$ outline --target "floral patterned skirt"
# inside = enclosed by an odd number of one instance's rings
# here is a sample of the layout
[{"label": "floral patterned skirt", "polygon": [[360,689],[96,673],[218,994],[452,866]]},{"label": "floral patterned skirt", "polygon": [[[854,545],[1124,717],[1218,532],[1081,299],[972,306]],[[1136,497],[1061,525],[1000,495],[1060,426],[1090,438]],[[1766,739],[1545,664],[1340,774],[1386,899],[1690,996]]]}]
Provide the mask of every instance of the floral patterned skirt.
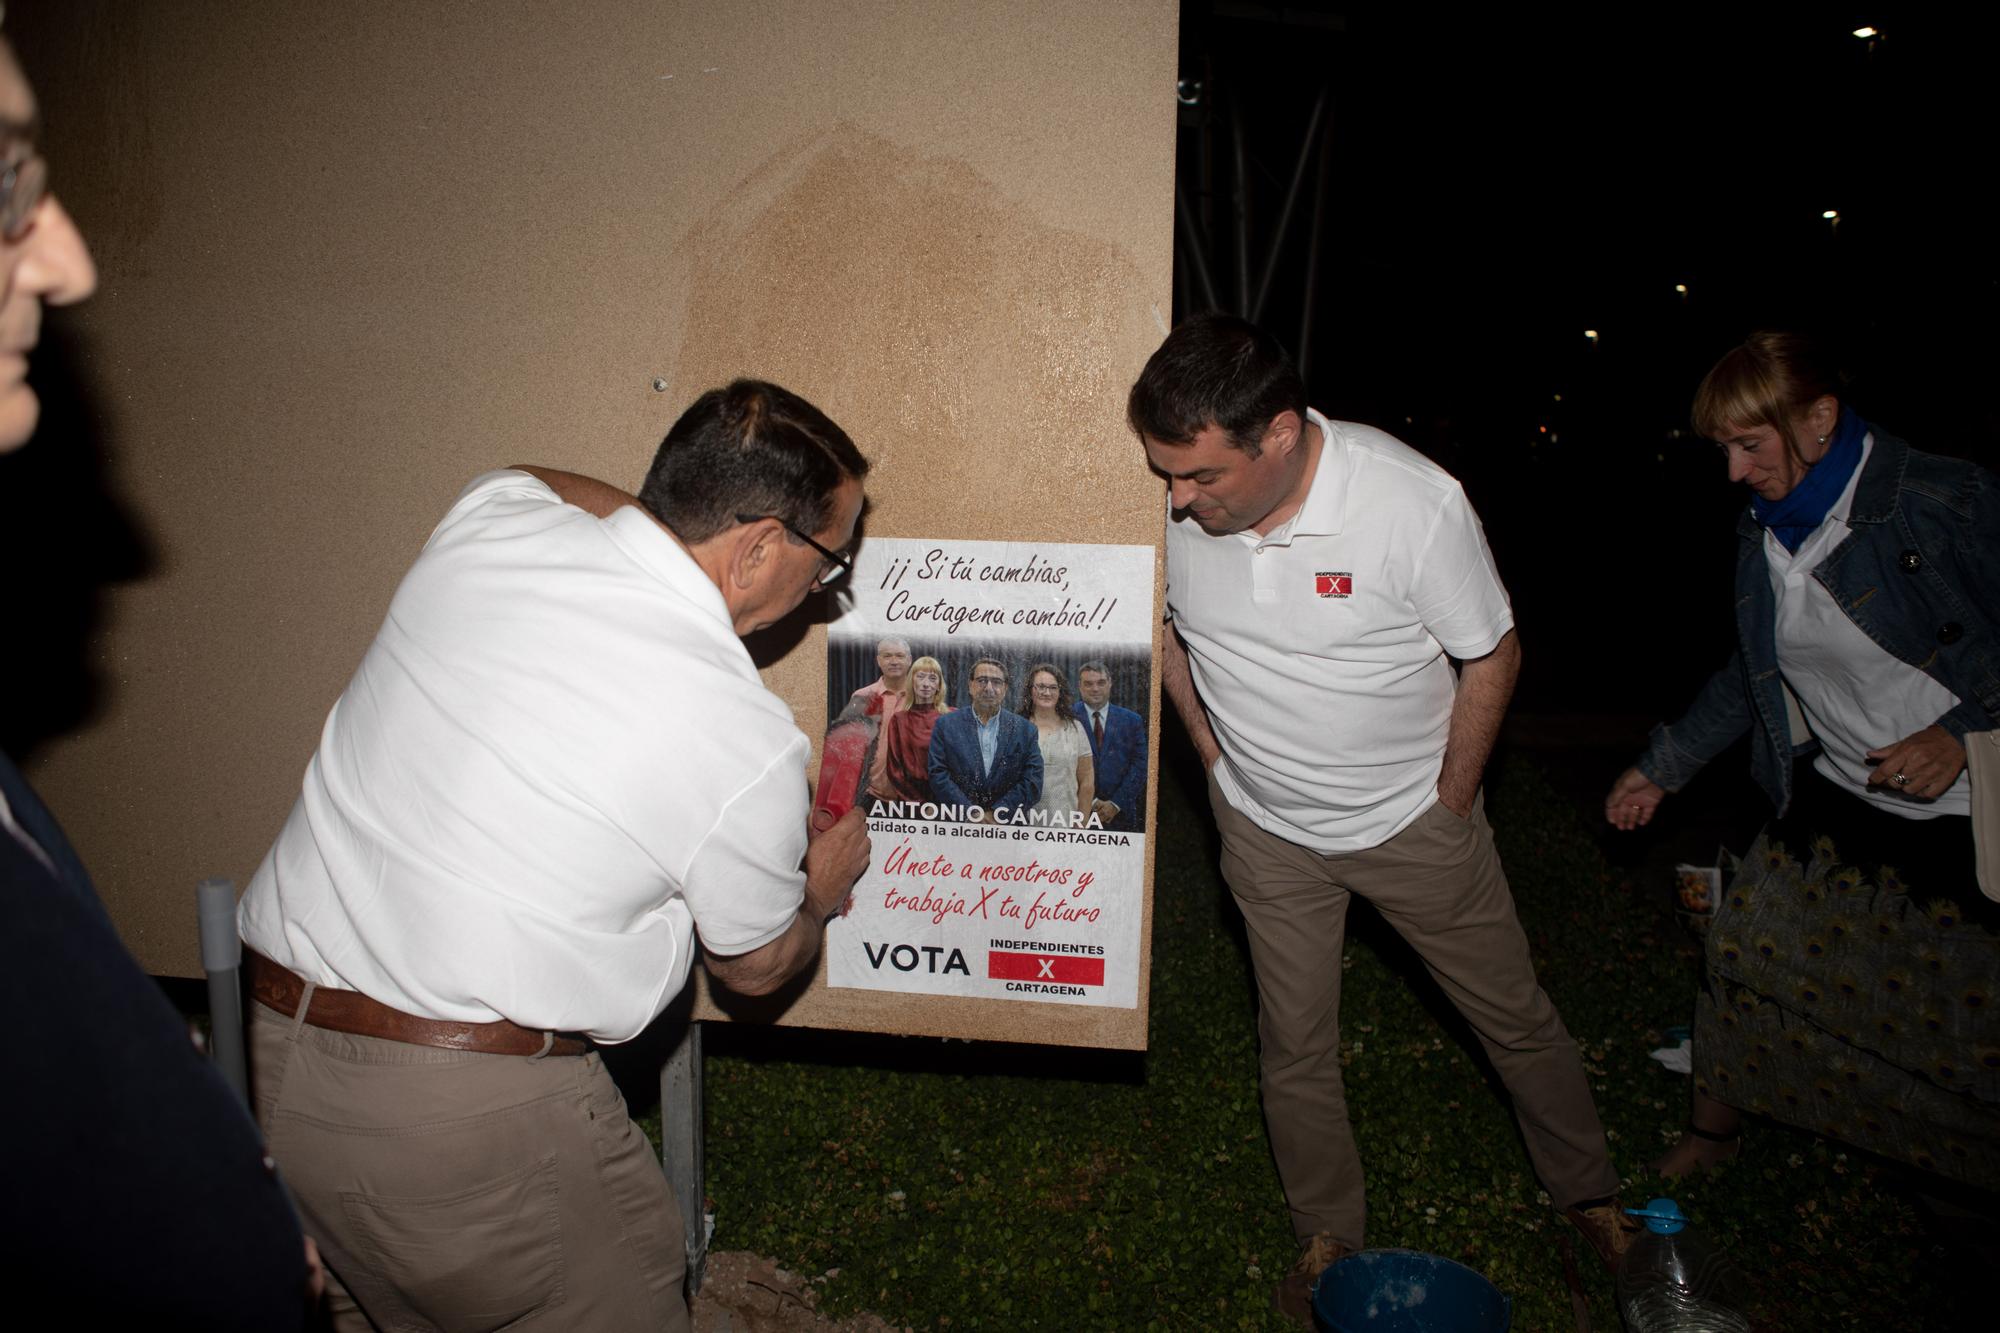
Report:
[{"label": "floral patterned skirt", "polygon": [[1790,815],[1765,827],[1724,892],[1706,937],[1707,978],[1697,1002],[1693,1071],[1696,1090],[1717,1100],[1982,1188],[2000,1190],[2000,923],[1973,881],[1968,821],[1956,816],[1918,822],[1881,812],[1801,772],[1801,796]]}]

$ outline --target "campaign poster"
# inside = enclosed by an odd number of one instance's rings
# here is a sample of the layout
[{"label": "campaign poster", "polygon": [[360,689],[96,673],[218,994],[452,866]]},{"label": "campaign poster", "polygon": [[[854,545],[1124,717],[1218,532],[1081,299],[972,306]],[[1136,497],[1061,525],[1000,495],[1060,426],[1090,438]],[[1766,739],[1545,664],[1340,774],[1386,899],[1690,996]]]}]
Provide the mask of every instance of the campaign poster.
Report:
[{"label": "campaign poster", "polygon": [[1147,546],[870,538],[856,559],[842,614],[829,628],[829,722],[813,816],[824,825],[857,804],[867,809],[873,850],[870,867],[825,935],[829,986],[1089,1006],[1136,1007],[1141,956],[1156,552]]}]

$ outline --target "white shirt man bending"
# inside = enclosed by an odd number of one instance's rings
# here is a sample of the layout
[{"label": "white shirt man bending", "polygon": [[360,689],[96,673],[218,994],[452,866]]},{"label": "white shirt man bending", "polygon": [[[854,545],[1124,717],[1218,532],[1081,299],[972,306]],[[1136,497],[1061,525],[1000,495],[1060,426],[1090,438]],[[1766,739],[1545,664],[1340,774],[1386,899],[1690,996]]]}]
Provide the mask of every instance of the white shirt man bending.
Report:
[{"label": "white shirt man bending", "polygon": [[686,1328],[679,1213],[658,1164],[589,1043],[630,1040],[681,990],[697,946],[721,983],[754,994],[776,989],[815,958],[823,924],[868,862],[861,811],[808,841],[805,737],[761,680],[739,637],[778,621],[846,567],[867,465],[843,431],[809,404],[775,385],[741,380],[696,400],[662,442],[638,500],[590,479],[532,467],[493,472],[472,481],[440,523],[395,595],[383,627],[328,719],[298,802],[240,905],[241,934],[250,950],[258,1111],[334,1276],[338,1327],[495,1327],[547,1313],[563,1328]]},{"label": "white shirt man bending", "polygon": [[1519,668],[1510,606],[1473,511],[1455,479],[1382,431],[1329,420],[1307,407],[1298,373],[1274,340],[1240,319],[1202,315],[1179,326],[1152,357],[1130,394],[1129,417],[1155,472],[1169,481],[1167,646],[1162,679],[1208,769],[1226,879],[1245,918],[1258,985],[1263,1105],[1302,1256],[1274,1296],[1280,1309],[1305,1323],[1307,1283],[1327,1264],[1364,1243],[1363,1174],[1348,1121],[1338,1055],[1339,957],[1349,894],[1366,896],[1420,954],[1473,1028],[1510,1093],[1533,1163],[1547,1191],[1610,1264],[1630,1237],[1612,1199],[1618,1184],[1575,1046],[1539,985],[1483,812],[1479,781]]}]

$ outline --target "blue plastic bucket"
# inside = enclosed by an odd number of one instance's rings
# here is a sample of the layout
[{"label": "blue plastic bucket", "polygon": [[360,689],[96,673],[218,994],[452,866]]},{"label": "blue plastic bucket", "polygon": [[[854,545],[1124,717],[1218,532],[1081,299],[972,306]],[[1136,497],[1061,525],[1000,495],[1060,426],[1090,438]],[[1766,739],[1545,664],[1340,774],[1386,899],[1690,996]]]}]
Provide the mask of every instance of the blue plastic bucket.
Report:
[{"label": "blue plastic bucket", "polygon": [[1437,1255],[1404,1249],[1367,1249],[1345,1257],[1322,1271],[1314,1291],[1313,1310],[1319,1325],[1332,1333],[1506,1333],[1511,1324],[1511,1301],[1480,1274],[1463,1265]]}]

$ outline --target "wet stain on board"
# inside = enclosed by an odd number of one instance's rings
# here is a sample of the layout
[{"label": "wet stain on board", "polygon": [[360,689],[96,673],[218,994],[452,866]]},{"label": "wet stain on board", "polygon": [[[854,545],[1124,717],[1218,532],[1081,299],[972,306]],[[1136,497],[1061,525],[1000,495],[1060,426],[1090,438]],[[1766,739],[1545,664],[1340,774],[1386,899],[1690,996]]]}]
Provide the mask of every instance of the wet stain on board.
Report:
[{"label": "wet stain on board", "polygon": [[[903,149],[850,125],[839,125],[771,157],[682,239],[679,256],[689,270],[687,318],[675,361],[680,399],[738,374],[764,375],[806,394],[847,427],[875,463],[876,531],[994,537],[1098,531],[1106,518],[1105,487],[1115,487],[1108,509],[1153,513],[1137,448],[1122,422],[1123,393],[1158,336],[1150,306],[1158,298],[1123,247],[1051,225],[960,162]],[[1107,535],[1099,540],[1151,540],[1141,520],[1132,535]]]}]

